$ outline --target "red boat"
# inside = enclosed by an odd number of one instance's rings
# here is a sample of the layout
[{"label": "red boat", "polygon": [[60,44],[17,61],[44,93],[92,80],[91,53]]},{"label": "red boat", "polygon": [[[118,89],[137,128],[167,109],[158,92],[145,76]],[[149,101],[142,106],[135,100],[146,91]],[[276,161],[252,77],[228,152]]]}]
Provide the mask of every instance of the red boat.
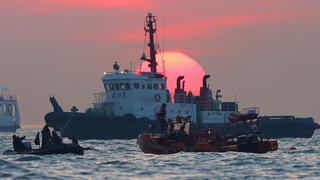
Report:
[{"label": "red boat", "polygon": [[230,122],[243,121],[245,121],[257,119],[257,118],[259,114],[259,108],[257,107],[251,107],[253,108],[249,108],[243,109],[241,114],[238,114],[230,115],[228,118]]},{"label": "red boat", "polygon": [[234,151],[238,151],[238,146],[234,143],[222,140],[217,138],[219,136],[214,136],[207,133],[211,131],[210,130],[205,133],[201,133],[193,135],[186,134],[184,135],[179,135],[178,133],[175,135],[158,134],[146,133],[141,134],[138,136],[137,143],[142,151],[145,153],[158,154],[169,154],[176,153],[181,151],[190,152],[219,152]]},{"label": "red boat", "polygon": [[238,152],[261,153],[265,153],[269,151],[276,151],[278,148],[278,144],[277,140],[265,140],[261,137],[261,133],[255,129],[260,127],[255,125],[250,123],[255,122],[253,116],[237,116],[242,118],[235,119],[234,117],[231,117],[231,125],[239,121],[246,124],[248,119],[251,127],[256,127],[249,133],[237,135],[226,135],[226,133],[220,133],[215,129],[205,129],[195,134],[189,134],[190,121],[186,121],[182,122],[180,120],[176,122],[169,124],[168,132],[164,134],[143,133],[138,136],[137,143],[142,151],[145,153],[158,154],[169,154],[176,153],[181,151],[190,152],[219,152],[234,151]]}]

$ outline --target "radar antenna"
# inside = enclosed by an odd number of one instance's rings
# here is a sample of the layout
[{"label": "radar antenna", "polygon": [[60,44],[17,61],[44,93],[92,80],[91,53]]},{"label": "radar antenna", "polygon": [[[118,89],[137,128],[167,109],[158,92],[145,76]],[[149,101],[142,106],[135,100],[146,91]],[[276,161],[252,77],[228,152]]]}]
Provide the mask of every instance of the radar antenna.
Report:
[{"label": "radar antenna", "polygon": [[144,29],[146,34],[148,33],[149,35],[149,40],[148,44],[150,51],[150,56],[149,60],[144,54],[141,58],[141,60],[144,60],[150,63],[149,65],[151,72],[157,74],[157,69],[156,54],[154,38],[154,34],[156,31],[156,20],[155,16],[151,15],[153,14],[149,12],[146,17],[146,20]]}]

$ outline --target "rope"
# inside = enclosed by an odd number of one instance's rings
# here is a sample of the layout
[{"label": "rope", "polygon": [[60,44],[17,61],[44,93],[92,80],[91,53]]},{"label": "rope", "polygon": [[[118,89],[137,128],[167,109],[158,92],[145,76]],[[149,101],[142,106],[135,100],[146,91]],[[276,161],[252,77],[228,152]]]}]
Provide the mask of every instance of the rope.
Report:
[{"label": "rope", "polygon": [[72,114],[64,126],[61,130],[61,132],[62,134],[64,130],[68,125],[72,119],[75,113],[76,112],[72,112]]}]

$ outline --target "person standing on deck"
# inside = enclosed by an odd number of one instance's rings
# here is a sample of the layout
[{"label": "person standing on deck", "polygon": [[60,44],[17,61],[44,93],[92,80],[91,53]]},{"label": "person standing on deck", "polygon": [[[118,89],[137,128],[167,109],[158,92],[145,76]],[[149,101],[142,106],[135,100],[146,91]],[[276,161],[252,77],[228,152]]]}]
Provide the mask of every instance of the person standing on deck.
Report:
[{"label": "person standing on deck", "polygon": [[13,147],[15,152],[23,152],[29,150],[23,143],[22,140],[26,139],[25,138],[25,136],[21,137],[19,137],[15,135],[12,136],[13,142]]},{"label": "person standing on deck", "polygon": [[165,132],[166,120],[165,121],[166,117],[166,104],[162,104],[160,111],[157,113],[157,118],[159,119],[160,123],[160,128],[161,132]]},{"label": "person standing on deck", "polygon": [[47,146],[48,146],[48,145],[50,142],[52,138],[50,130],[48,125],[45,125],[41,132],[42,136],[42,143],[41,148],[43,148]]}]

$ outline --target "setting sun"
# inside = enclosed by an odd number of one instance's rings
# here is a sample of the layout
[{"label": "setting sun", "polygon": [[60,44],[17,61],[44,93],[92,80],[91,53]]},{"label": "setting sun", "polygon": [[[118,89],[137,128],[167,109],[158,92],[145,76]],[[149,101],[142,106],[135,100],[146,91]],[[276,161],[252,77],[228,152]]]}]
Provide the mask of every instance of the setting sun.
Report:
[{"label": "setting sun", "polygon": [[[188,93],[189,89],[195,95],[199,95],[199,88],[201,87],[202,83],[202,78],[205,74],[205,72],[201,66],[197,61],[190,57],[180,52],[165,52],[157,54],[157,59],[158,67],[157,65],[158,72],[162,72],[166,72],[165,73],[167,77],[167,86],[171,93],[174,93],[174,89],[176,88],[176,80],[178,76],[185,76],[184,81],[185,79],[185,88]],[[143,62],[141,67],[141,71],[149,71],[148,62]],[[163,66],[163,62],[164,60],[165,67],[165,71],[164,71]]]}]

